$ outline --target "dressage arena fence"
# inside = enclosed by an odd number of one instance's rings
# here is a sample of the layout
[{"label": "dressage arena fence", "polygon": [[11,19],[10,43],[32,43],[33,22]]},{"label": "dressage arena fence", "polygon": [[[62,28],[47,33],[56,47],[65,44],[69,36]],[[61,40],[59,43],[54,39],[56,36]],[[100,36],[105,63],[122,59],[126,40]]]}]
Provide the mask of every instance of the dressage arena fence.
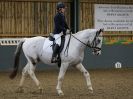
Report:
[{"label": "dressage arena fence", "polygon": [[0,39],[0,45],[4,45],[2,46],[7,45],[17,45],[21,39],[22,38],[7,38],[5,39]]}]

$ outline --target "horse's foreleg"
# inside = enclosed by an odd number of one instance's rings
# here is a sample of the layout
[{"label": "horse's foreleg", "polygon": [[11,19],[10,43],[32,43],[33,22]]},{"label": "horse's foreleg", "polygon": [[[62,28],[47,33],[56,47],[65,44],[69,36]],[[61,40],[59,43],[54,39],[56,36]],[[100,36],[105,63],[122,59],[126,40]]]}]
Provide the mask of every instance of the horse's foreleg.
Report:
[{"label": "horse's foreleg", "polygon": [[36,76],[34,72],[35,70],[35,66],[32,65],[32,62],[30,65],[30,69],[29,67],[28,73],[33,80],[40,91],[42,94],[43,88],[41,86],[39,81]]},{"label": "horse's foreleg", "polygon": [[58,77],[58,81],[56,89],[59,96],[60,95],[64,95],[63,91],[61,90],[62,84],[64,77],[65,74],[68,67],[68,64],[64,63],[62,63],[60,69]]},{"label": "horse's foreleg", "polygon": [[76,68],[82,72],[86,80],[87,85],[90,92],[93,93],[93,90],[90,78],[90,74],[89,73],[84,67],[81,63],[77,65]]}]

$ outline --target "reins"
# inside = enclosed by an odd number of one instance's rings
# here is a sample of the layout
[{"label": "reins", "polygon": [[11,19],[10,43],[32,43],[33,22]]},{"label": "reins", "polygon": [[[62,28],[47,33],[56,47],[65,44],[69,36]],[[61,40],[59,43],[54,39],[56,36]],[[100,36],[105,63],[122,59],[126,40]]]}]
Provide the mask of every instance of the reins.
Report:
[{"label": "reins", "polygon": [[[77,38],[72,34],[72,32],[70,32],[70,36],[66,47],[66,49],[65,48],[64,55],[67,50],[67,55],[66,56],[68,56],[69,44],[70,44],[71,36],[73,36],[74,38],[86,46],[90,48],[92,48],[95,49],[95,51],[100,51],[102,49],[98,47],[94,46],[95,45],[95,41],[98,34],[97,32],[96,35],[94,38],[92,42],[92,44],[89,45],[89,44],[84,43],[84,42]],[[92,46],[91,46],[92,45]]]},{"label": "reins", "polygon": [[65,56],[69,56],[68,55],[69,46],[72,34],[72,32],[70,32],[70,36],[68,42],[66,46],[66,48],[64,52],[64,55],[67,50],[67,55]]},{"label": "reins", "polygon": [[[95,46],[94,47],[94,42],[96,39],[97,34],[95,37],[93,41],[91,42],[93,43],[89,45],[85,43],[84,42],[77,38],[73,35],[71,34],[74,38],[86,46],[90,48],[94,48],[98,50],[96,51],[100,51],[102,49],[100,48]],[[93,46],[90,46],[92,45],[93,45]]]}]

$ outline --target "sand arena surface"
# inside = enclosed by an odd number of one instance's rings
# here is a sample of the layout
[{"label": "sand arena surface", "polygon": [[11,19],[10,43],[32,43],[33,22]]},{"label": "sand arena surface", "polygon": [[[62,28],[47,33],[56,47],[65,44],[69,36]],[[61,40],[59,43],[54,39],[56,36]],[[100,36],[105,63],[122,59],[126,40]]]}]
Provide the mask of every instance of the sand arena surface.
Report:
[{"label": "sand arena surface", "polygon": [[43,94],[39,94],[37,91],[37,88],[31,78],[28,76],[25,81],[24,89],[24,93],[17,93],[16,91],[18,84],[20,80],[21,75],[19,73],[17,76],[14,80],[10,80],[8,77],[9,73],[5,73],[1,72],[0,75],[0,99],[133,99],[133,69],[116,69],[112,70],[90,70],[91,80],[93,85],[94,93],[92,94],[89,93],[87,89],[85,80],[82,74],[77,70],[68,70],[65,76],[62,89],[63,90],[65,95],[60,97],[61,96],[58,96],[55,88],[56,88],[58,72],[58,70],[52,70],[40,72],[36,72],[36,74],[42,85],[44,89],[44,93]]}]

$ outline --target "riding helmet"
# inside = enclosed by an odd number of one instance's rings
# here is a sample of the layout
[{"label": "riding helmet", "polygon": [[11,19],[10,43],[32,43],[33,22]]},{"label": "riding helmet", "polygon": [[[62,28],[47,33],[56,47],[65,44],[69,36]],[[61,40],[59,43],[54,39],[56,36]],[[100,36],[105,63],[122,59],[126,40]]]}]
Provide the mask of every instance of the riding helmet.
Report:
[{"label": "riding helmet", "polygon": [[57,10],[59,10],[61,8],[65,8],[65,4],[62,2],[58,2],[57,5]]}]

